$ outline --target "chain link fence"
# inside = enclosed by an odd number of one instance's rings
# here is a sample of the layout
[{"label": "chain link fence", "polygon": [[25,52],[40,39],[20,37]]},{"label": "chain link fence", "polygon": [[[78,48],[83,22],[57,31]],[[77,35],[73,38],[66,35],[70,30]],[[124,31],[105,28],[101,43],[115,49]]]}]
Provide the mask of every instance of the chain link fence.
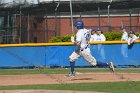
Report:
[{"label": "chain link fence", "polygon": [[[23,7],[22,5],[16,8],[14,7],[3,10],[0,9],[0,42],[1,44],[24,43],[43,43],[47,42],[53,37],[57,36],[61,36],[71,34],[71,20],[70,11],[66,11],[69,9],[63,9],[63,11],[60,11],[60,8],[66,7],[70,4],[60,4],[52,2],[53,3],[48,4],[51,8],[46,9],[45,4],[43,4],[37,8],[35,7],[38,5],[32,5],[28,4],[24,5],[24,9],[21,9],[21,6]],[[112,7],[110,7],[110,11],[107,7],[103,9],[98,6],[93,7],[89,6],[87,6],[88,4],[82,6],[81,8],[80,3],[75,5],[73,8],[74,12],[73,13],[73,20],[80,19],[84,20],[85,23],[87,28],[94,27],[96,30],[99,26],[105,31],[120,31],[120,27],[122,26],[126,26],[128,31],[132,30],[140,32],[140,10],[139,8],[127,9],[129,8],[123,9],[112,9]],[[25,8],[29,5],[31,6],[27,8]],[[2,4],[0,8],[4,6]],[[58,11],[55,11],[56,7]],[[93,11],[92,8],[96,8]],[[16,5],[17,7],[16,3],[12,2]],[[55,10],[50,10],[53,8]],[[23,4],[26,2],[22,2]],[[37,3],[38,0],[36,0]],[[19,0],[15,1],[16,2]],[[76,8],[78,7],[79,9]],[[83,11],[78,11],[81,10]]]}]

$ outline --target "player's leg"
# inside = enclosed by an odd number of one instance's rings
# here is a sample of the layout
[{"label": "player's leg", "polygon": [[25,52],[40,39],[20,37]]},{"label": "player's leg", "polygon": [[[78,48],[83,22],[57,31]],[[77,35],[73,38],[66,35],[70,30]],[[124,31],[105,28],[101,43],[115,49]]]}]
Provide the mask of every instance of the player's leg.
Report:
[{"label": "player's leg", "polygon": [[108,64],[111,71],[114,72],[115,72],[115,70],[113,62],[109,62]]},{"label": "player's leg", "polygon": [[109,62],[109,63],[97,61],[96,67],[97,66],[101,66],[107,68],[105,67],[109,67],[112,72],[115,72],[114,66],[112,62]]},{"label": "player's leg", "polygon": [[98,61],[97,62],[96,66],[108,67],[109,65],[109,64],[104,62]]},{"label": "player's leg", "polygon": [[96,66],[97,64],[96,59],[91,55],[90,50],[89,48],[85,49],[84,50],[80,52],[82,57],[90,64],[93,66]]},{"label": "player's leg", "polygon": [[96,67],[97,66],[101,66],[107,68],[105,67],[109,67],[109,69],[113,72],[115,72],[114,66],[112,62],[109,62],[109,63],[97,61]]},{"label": "player's leg", "polygon": [[91,55],[92,54],[84,51],[82,53],[82,57],[90,64],[93,66],[99,66],[108,67],[110,65],[108,63],[100,62],[101,61],[96,61],[96,59]]},{"label": "player's leg", "polygon": [[69,58],[70,66],[70,76],[74,76],[75,74],[75,60],[79,58],[80,56],[78,51],[74,51],[70,56]]},{"label": "player's leg", "polygon": [[109,62],[109,63],[97,61],[96,67],[97,66],[101,66],[107,68],[105,67],[109,67],[109,69],[113,72],[115,72],[114,66],[112,62]]},{"label": "player's leg", "polygon": [[97,61],[96,60],[92,55],[91,56],[90,49],[86,49],[83,51],[81,51],[81,54],[84,59],[90,64],[93,66],[100,66],[105,67],[109,67],[112,72],[116,71],[114,70],[114,66],[112,62],[109,63]]}]

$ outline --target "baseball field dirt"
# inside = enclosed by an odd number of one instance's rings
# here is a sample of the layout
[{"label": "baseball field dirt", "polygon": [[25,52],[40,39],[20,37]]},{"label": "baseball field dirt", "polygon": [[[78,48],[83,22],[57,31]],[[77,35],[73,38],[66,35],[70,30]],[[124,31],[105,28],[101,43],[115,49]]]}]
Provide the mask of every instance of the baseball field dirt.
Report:
[{"label": "baseball field dirt", "polygon": [[[140,73],[87,73],[81,74],[83,73],[77,73],[75,77],[73,78],[65,77],[65,75],[63,74],[40,74],[24,75],[0,75],[0,86],[15,85],[25,85],[42,84],[60,84],[77,83],[94,82],[110,82],[127,81],[129,80],[134,81],[140,81]],[[0,90],[0,93],[100,93],[98,92],[85,92],[85,91],[83,92],[79,91],[81,92],[75,91],[76,92],[70,91],[59,91],[61,90],[57,91],[45,90],[21,90],[7,91],[2,90],[1,92]]]}]

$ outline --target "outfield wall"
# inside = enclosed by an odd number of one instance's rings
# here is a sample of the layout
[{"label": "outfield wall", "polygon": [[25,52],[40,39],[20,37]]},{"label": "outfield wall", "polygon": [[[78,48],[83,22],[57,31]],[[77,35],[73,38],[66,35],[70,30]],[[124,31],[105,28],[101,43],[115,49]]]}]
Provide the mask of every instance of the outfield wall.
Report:
[{"label": "outfield wall", "polygon": [[[69,42],[67,42],[65,43],[41,43],[23,44],[1,44],[0,47],[0,67],[14,67],[33,66],[63,66],[61,67],[69,66],[69,60],[68,62],[69,55],[78,47],[73,45],[73,43]],[[107,62],[112,61],[113,61],[116,66],[123,65],[134,65],[139,66],[140,64],[140,41],[136,41],[134,45],[130,47],[128,47],[127,42],[123,41],[106,41],[104,42],[92,42],[91,45],[91,51],[95,58],[99,61]],[[82,58],[81,58],[76,61],[76,66],[91,66]]]}]

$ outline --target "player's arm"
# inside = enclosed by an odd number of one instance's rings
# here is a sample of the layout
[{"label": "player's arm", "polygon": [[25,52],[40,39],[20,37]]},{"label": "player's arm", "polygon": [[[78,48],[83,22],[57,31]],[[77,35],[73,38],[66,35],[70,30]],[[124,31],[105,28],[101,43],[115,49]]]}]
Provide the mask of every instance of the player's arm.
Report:
[{"label": "player's arm", "polygon": [[81,42],[76,42],[78,41],[74,42],[75,45],[80,46]]},{"label": "player's arm", "polygon": [[88,43],[90,43],[91,36],[91,32],[89,32],[88,37]]},{"label": "player's arm", "polygon": [[78,46],[80,46],[82,39],[82,33],[81,32],[77,32],[76,36],[76,40],[74,44]]},{"label": "player's arm", "polygon": [[72,41],[75,45],[80,46],[81,41],[80,43],[80,41],[76,41],[78,40],[77,37],[75,42],[75,38],[73,34],[71,37],[71,43]]},{"label": "player's arm", "polygon": [[89,45],[91,38],[91,31],[89,30],[87,30],[86,34],[85,32],[85,37]]}]

